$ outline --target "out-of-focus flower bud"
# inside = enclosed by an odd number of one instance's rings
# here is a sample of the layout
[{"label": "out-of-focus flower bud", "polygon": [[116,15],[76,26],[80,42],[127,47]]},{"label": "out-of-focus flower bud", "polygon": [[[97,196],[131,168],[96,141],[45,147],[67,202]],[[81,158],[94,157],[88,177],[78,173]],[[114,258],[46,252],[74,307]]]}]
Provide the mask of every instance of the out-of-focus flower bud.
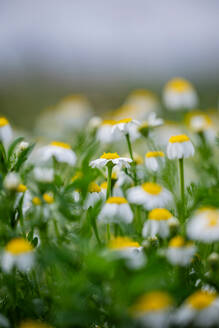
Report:
[{"label": "out-of-focus flower bud", "polygon": [[170,230],[170,234],[173,235],[177,233],[179,226],[180,225],[178,219],[174,217],[170,218],[168,221],[168,225]]},{"label": "out-of-focus flower bud", "polygon": [[96,116],[93,117],[89,120],[88,125],[89,130],[93,130],[91,131],[98,129],[101,124],[102,120],[100,117]]},{"label": "out-of-focus flower bud", "polygon": [[10,172],[12,173],[10,173],[5,177],[4,182],[3,184],[5,189],[12,191],[17,191],[17,189],[20,183],[20,180],[18,174],[14,173]]},{"label": "out-of-focus flower bud", "polygon": [[25,150],[29,147],[29,143],[25,141],[22,141],[18,146],[18,152],[21,152]]},{"label": "out-of-focus flower bud", "polygon": [[214,270],[218,268],[219,266],[219,254],[215,252],[214,252],[210,254],[208,258],[208,262],[211,267],[212,270]]}]

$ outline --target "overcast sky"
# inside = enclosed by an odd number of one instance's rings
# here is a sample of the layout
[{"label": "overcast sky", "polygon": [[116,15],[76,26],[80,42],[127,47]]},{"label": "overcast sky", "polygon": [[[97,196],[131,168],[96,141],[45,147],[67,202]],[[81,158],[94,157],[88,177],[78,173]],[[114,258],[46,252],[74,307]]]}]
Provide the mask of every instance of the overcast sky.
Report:
[{"label": "overcast sky", "polygon": [[148,80],[147,78],[159,79],[163,80],[174,75],[182,75],[190,78],[203,79],[208,73],[208,78],[213,80],[217,78],[219,71],[219,1],[215,0],[208,1],[196,0],[151,0],[54,0],[0,0],[0,79],[10,80],[24,73],[32,75],[34,71],[41,72],[50,76],[65,79],[85,79],[89,81],[116,81],[128,78]]}]

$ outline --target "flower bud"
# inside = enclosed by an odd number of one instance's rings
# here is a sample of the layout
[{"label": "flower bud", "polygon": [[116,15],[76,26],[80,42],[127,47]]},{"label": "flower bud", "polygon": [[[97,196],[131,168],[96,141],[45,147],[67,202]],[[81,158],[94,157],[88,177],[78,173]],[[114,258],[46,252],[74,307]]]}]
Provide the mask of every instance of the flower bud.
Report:
[{"label": "flower bud", "polygon": [[10,173],[5,177],[4,182],[3,184],[5,189],[12,191],[16,191],[20,183],[20,180],[18,174],[14,173],[10,172],[12,173]]}]

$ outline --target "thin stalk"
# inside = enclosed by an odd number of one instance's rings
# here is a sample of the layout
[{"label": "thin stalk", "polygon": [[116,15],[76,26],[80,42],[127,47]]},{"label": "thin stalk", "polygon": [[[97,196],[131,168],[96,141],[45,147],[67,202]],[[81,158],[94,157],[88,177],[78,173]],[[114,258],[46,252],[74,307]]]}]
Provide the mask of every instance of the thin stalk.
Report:
[{"label": "thin stalk", "polygon": [[95,217],[94,216],[93,214],[92,216],[91,210],[89,207],[88,212],[89,217],[90,215],[90,219],[94,232],[95,236],[100,247],[102,243],[101,242],[99,235],[97,226]]},{"label": "thin stalk", "polygon": [[137,184],[137,180],[136,169],[136,164],[134,160],[133,154],[132,147],[129,134],[124,135],[126,136],[126,139],[129,151],[130,156],[133,162],[134,174],[134,179],[135,185]]},{"label": "thin stalk", "polygon": [[[108,170],[107,186],[107,193],[106,198],[107,200],[110,196],[111,197],[112,192],[111,188],[112,184],[112,172],[113,166],[110,162],[107,166]],[[107,234],[108,242],[111,238],[110,233],[110,226],[111,225],[107,224]]]},{"label": "thin stalk", "polygon": [[185,190],[184,183],[184,165],[183,158],[180,158],[179,161],[179,165],[180,181],[180,186],[181,196],[182,212],[182,218],[184,218],[184,213],[185,197],[185,193],[184,188]]}]

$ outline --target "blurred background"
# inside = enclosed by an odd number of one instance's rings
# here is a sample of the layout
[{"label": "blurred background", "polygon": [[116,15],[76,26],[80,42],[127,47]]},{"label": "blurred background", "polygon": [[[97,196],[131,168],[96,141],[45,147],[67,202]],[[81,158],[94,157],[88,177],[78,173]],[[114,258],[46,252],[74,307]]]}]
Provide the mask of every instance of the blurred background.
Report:
[{"label": "blurred background", "polygon": [[161,93],[162,87],[169,78],[176,76],[181,76],[190,80],[197,88],[202,100],[202,106],[217,107],[219,82],[219,1],[186,0],[182,1],[172,0],[60,0],[15,0],[11,1],[0,0],[0,113],[6,115],[15,125],[31,129],[37,115],[43,108],[54,105],[63,97],[70,93],[85,93],[88,97],[98,113],[105,110],[114,108],[119,106],[130,91],[136,88],[146,88]]}]

